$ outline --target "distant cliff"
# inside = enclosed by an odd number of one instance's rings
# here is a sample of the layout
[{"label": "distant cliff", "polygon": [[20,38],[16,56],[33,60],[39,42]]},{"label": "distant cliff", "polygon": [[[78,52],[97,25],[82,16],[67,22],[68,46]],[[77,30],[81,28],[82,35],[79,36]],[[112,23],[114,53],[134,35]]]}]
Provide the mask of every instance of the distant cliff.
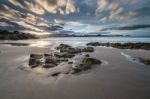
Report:
[{"label": "distant cliff", "polygon": [[5,30],[0,30],[0,40],[20,40],[31,39],[35,39],[39,38],[35,36],[36,35],[24,33],[17,31],[12,32]]}]

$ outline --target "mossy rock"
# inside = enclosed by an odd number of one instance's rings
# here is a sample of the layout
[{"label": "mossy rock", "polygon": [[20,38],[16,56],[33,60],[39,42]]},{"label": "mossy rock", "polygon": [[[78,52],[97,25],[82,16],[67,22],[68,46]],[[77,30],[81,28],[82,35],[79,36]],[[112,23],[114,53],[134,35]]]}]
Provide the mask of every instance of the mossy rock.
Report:
[{"label": "mossy rock", "polygon": [[71,58],[75,56],[74,54],[66,53],[59,53],[55,54],[56,57],[61,58]]},{"label": "mossy rock", "polygon": [[51,68],[57,66],[53,64],[45,64],[44,63],[43,68]]},{"label": "mossy rock", "polygon": [[79,73],[83,70],[79,68],[75,68],[71,71],[71,74],[73,74]]},{"label": "mossy rock", "polygon": [[79,65],[74,67],[73,69],[72,67],[72,74],[78,73],[82,71],[82,70],[86,70],[91,69],[91,67],[92,65],[101,64],[101,61],[93,58],[88,58],[90,57],[83,59],[83,60]]},{"label": "mossy rock", "polygon": [[43,58],[43,55],[37,54],[30,54],[30,58],[39,59]]},{"label": "mossy rock", "polygon": [[45,60],[45,64],[57,64],[58,62],[58,61],[50,58],[46,58]]},{"label": "mossy rock", "polygon": [[66,44],[61,44],[57,47],[55,48],[58,50],[71,48],[71,46]]},{"label": "mossy rock", "polygon": [[139,57],[140,62],[144,63],[146,65],[150,65],[150,59],[140,58]]},{"label": "mossy rock", "polygon": [[44,57],[52,57],[52,54],[44,54]]},{"label": "mossy rock", "polygon": [[92,47],[87,47],[82,50],[84,52],[94,52],[94,48]]},{"label": "mossy rock", "polygon": [[100,43],[98,42],[90,42],[92,43],[88,43],[85,45],[90,46],[100,46]]},{"label": "mossy rock", "polygon": [[83,59],[82,63],[85,65],[92,65],[97,64],[101,64],[101,61],[93,58],[86,58],[84,59]]},{"label": "mossy rock", "polygon": [[41,61],[36,59],[30,58],[29,62],[29,66],[32,68],[35,68],[42,65],[44,63],[42,62]]}]

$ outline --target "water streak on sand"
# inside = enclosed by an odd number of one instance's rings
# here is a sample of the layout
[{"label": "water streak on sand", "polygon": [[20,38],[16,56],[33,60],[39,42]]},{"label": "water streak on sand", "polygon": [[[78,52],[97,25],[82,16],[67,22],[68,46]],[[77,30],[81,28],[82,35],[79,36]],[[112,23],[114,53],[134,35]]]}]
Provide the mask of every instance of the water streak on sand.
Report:
[{"label": "water streak on sand", "polygon": [[121,52],[121,56],[122,55],[129,61],[136,64],[143,65],[145,64],[141,63],[139,59],[131,56],[127,54],[126,54],[123,52]]}]

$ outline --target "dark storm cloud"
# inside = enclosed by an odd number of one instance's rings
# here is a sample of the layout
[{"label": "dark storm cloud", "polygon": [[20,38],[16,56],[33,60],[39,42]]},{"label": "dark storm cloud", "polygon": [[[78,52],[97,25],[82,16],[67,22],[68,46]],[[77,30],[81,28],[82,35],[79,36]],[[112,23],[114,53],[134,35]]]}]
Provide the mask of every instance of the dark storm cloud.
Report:
[{"label": "dark storm cloud", "polygon": [[59,25],[55,25],[53,26],[52,26],[48,28],[45,29],[47,30],[54,31],[63,30],[63,27]]},{"label": "dark storm cloud", "polygon": [[141,29],[150,28],[150,24],[142,24],[144,25],[140,24],[142,25],[137,25],[127,26],[117,27],[105,28],[101,29],[101,31],[114,30],[134,30]]}]

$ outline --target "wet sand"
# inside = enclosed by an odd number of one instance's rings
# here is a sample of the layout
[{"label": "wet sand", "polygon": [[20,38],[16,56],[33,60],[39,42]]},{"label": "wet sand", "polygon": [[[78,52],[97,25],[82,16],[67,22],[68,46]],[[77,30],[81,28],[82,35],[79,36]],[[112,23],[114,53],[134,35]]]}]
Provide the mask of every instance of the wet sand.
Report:
[{"label": "wet sand", "polygon": [[25,47],[20,47],[0,46],[0,52],[1,50],[0,57],[0,99],[150,99],[150,67],[141,65],[139,64],[135,64],[127,60],[120,52],[123,52],[132,56],[136,57],[141,56],[150,58],[150,52],[142,50],[124,50],[111,48],[101,47],[96,47],[95,52],[90,54],[91,56],[108,62],[108,65],[98,65],[94,68],[85,72],[79,74],[73,75],[62,74],[57,77],[48,77],[43,74],[25,71],[18,68],[24,64],[27,63],[30,53],[41,53],[51,51],[47,48]]}]

